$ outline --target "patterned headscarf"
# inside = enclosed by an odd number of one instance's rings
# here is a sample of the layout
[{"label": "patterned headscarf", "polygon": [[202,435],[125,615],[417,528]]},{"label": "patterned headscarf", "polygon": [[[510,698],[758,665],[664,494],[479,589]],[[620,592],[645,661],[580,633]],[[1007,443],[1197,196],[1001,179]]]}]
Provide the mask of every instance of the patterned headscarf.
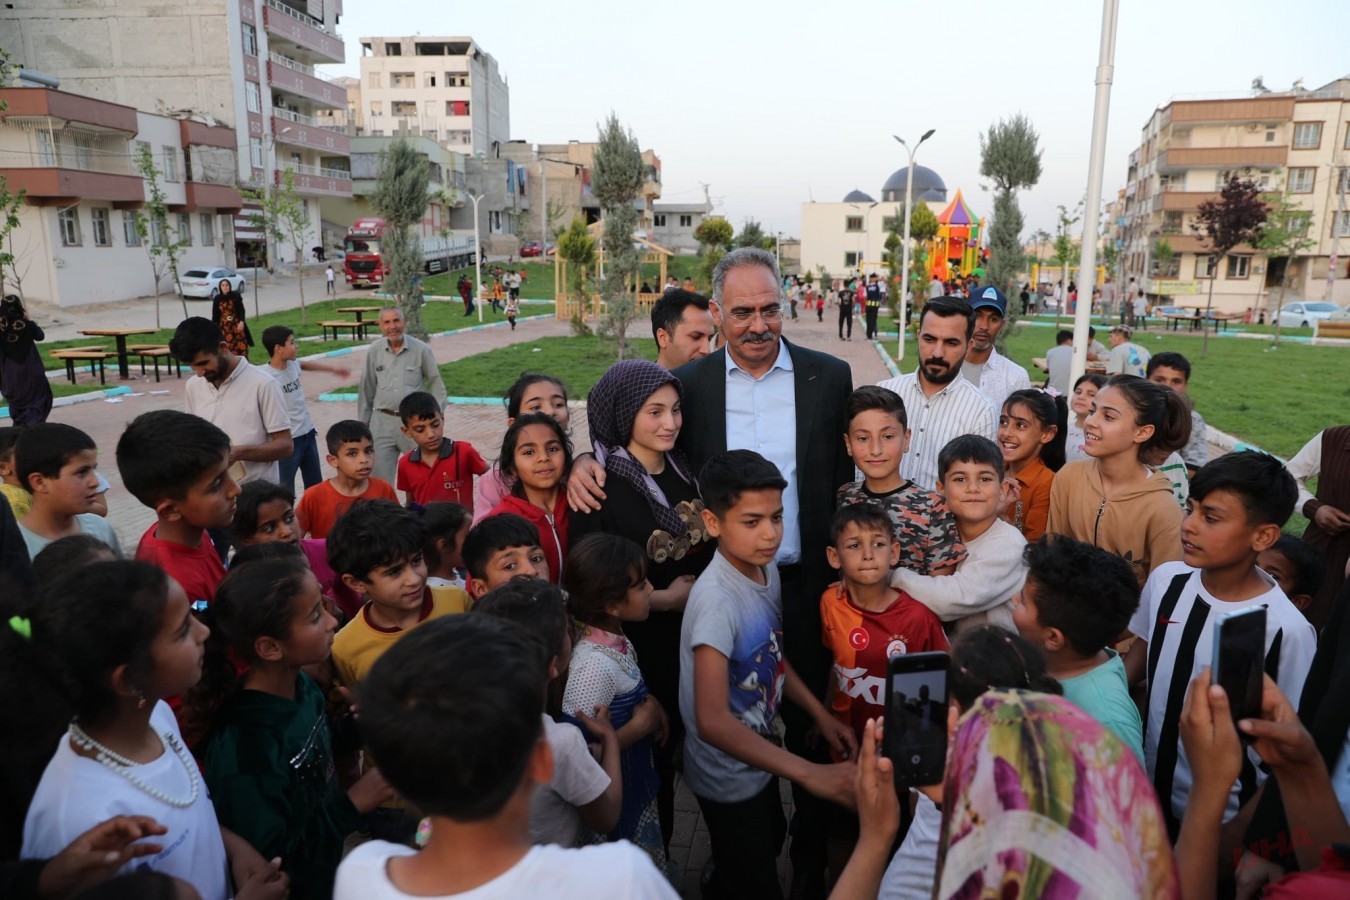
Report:
[{"label": "patterned headscarf", "polygon": [[[683,393],[680,380],[655,363],[644,360],[622,360],[610,367],[589,392],[587,412],[591,440],[597,450],[603,449],[606,474],[623,478],[647,499],[659,527],[672,535],[684,534],[688,524],[676,513],[667,497],[644,467],[629,454],[626,448],[631,439],[635,417],[652,394],[665,385],[672,385],[682,401]],[[687,461],[681,451],[673,450],[666,453],[667,462],[684,481],[697,486]]]},{"label": "patterned headscarf", "polygon": [[943,830],[940,845],[938,898],[1031,898],[1177,898],[1181,894],[1166,827],[1149,778],[1132,751],[1103,726],[1063,698],[1031,692],[1009,691],[983,693],[960,723],[946,777]]}]

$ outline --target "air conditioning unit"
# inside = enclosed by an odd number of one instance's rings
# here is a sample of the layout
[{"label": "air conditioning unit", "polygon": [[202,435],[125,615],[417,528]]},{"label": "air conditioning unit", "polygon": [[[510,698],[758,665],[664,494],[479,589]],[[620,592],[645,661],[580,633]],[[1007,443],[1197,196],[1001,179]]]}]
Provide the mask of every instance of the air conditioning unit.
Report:
[{"label": "air conditioning unit", "polygon": [[1260,124],[1255,122],[1247,123],[1246,129],[1250,133],[1254,133],[1260,129]]}]

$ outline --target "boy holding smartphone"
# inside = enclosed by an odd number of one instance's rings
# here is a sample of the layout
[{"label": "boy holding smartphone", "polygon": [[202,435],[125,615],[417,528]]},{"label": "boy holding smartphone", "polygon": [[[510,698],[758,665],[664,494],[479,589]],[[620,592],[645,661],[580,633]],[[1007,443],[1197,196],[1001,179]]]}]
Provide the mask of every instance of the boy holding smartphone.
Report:
[{"label": "boy holding smartphone", "polygon": [[[1187,510],[1181,529],[1183,560],[1156,566],[1144,587],[1139,607],[1128,628],[1138,639],[1126,655],[1126,668],[1131,685],[1146,677],[1145,760],[1175,840],[1193,779],[1190,765],[1179,739],[1179,719],[1189,683],[1211,662],[1215,624],[1220,616],[1263,605],[1268,610],[1263,667],[1296,705],[1316,648],[1316,632],[1275,582],[1256,565],[1258,556],[1277,542],[1281,528],[1292,512],[1297,494],[1295,482],[1278,459],[1256,450],[1226,454],[1202,467],[1192,481]],[[1224,819],[1232,819],[1265,778],[1249,753],[1229,798]]]}]

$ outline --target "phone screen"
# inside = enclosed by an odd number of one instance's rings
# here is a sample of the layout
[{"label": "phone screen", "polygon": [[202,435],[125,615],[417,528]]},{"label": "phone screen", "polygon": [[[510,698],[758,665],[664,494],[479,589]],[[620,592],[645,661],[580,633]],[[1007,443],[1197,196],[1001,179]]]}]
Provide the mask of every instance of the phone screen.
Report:
[{"label": "phone screen", "polygon": [[885,754],[892,760],[897,786],[912,787],[940,783],[945,767],[947,731],[947,653],[924,653],[893,657],[890,662],[887,685],[886,714],[883,732]]},{"label": "phone screen", "polygon": [[1226,615],[1217,621],[1213,674],[1213,681],[1225,689],[1235,724],[1240,719],[1258,717],[1260,710],[1265,649],[1266,615],[1265,606]]}]

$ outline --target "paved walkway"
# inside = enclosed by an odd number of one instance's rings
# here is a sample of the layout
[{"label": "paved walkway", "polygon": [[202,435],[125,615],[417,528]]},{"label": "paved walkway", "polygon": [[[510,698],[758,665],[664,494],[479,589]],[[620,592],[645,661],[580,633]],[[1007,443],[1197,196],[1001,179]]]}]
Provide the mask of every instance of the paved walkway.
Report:
[{"label": "paved walkway", "polygon": [[[159,384],[139,376],[126,383],[133,391],[110,400],[95,400],[55,409],[50,419],[75,425],[90,434],[100,448],[100,469],[112,485],[108,496],[111,519],[125,548],[131,550],[154,521],[154,514],[127,493],[117,472],[114,454],[117,441],[125,425],[139,414],[154,409],[182,409],[184,380],[169,378]],[[855,384],[875,383],[889,375],[873,344],[856,335],[851,342],[838,341],[833,324],[804,319],[784,324],[784,335],[801,345],[833,354],[851,363]],[[442,363],[510,344],[570,334],[568,323],[547,317],[522,321],[514,333],[505,327],[488,327],[431,339],[431,346]],[[693,796],[681,785],[676,796],[677,813],[671,849],[673,867],[684,876],[684,897],[697,898],[699,877],[710,852],[709,838]],[[490,460],[495,459],[505,424],[504,407],[475,404],[456,404],[446,410],[446,434],[457,440],[468,440]],[[355,415],[354,401],[321,402],[318,395],[354,382],[364,360],[364,350],[328,360],[340,364],[348,360],[353,372],[351,377],[312,371],[304,375],[305,394],[321,439],[327,428],[335,422]],[[575,409],[572,418],[573,439],[579,450],[591,446],[584,410]],[[786,879],[789,869],[785,853],[779,865]],[[790,795],[784,782],[784,804],[790,815]],[[821,440],[841,440],[839,435],[820,435]],[[454,384],[446,384],[450,395],[457,394]]]}]

